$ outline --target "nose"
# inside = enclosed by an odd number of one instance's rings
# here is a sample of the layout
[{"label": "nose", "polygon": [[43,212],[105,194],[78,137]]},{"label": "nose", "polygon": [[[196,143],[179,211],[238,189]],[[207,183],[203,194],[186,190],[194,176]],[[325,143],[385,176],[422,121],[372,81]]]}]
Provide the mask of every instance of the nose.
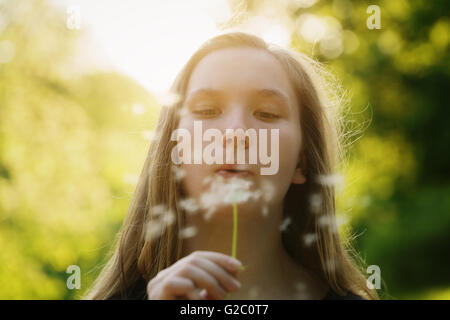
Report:
[{"label": "nose", "polygon": [[235,135],[224,135],[223,138],[223,147],[226,148],[229,146],[234,145],[235,150],[240,142],[240,144],[245,144],[245,149],[248,149],[249,147],[249,138],[247,135],[237,141],[238,139],[239,138]]},{"label": "nose", "polygon": [[[226,120],[224,130],[225,134],[223,136],[223,147],[225,148],[233,144],[235,149],[239,144],[245,145],[245,149],[249,149],[249,137],[246,135],[238,138],[238,135],[235,134],[237,129],[241,129],[245,132],[248,128],[247,123],[247,119],[246,110],[245,106],[236,105],[230,110]],[[229,134],[226,133],[227,129],[231,129]]]}]

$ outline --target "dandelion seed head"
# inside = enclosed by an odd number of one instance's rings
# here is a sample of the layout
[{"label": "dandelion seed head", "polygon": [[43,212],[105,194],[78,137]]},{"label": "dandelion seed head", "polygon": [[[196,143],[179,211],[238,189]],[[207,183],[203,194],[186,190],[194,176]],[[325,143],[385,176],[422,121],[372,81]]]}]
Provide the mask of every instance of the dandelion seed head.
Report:
[{"label": "dandelion seed head", "polygon": [[287,228],[291,222],[291,218],[290,217],[286,217],[282,222],[280,225],[280,231],[285,232]]},{"label": "dandelion seed head", "polygon": [[193,226],[188,226],[184,228],[180,231],[179,237],[182,239],[189,238],[195,236],[197,233],[198,232],[197,227]]},{"label": "dandelion seed head", "polygon": [[218,176],[208,180],[209,185],[209,189],[201,195],[200,199],[200,203],[202,208],[208,208],[212,206],[217,206],[223,204],[243,203],[247,201],[254,196],[253,192],[250,189],[253,183],[247,180],[233,177],[227,181],[221,176]]},{"label": "dandelion seed head", "polygon": [[317,235],[314,233],[308,233],[303,236],[303,241],[306,246],[310,246],[311,245],[316,241],[317,241]]}]

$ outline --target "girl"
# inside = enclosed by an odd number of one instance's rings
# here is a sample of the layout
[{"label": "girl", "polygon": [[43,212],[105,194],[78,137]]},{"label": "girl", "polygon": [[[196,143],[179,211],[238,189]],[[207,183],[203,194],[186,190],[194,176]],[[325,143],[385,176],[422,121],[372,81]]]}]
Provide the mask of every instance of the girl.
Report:
[{"label": "girl", "polygon": [[[195,52],[177,77],[170,91],[181,99],[162,110],[153,140],[113,254],[88,294],[88,299],[224,299],[228,296],[233,299],[377,299],[377,293],[366,286],[366,280],[341,242],[336,226],[334,188],[330,180],[339,160],[337,117],[332,114],[327,88],[319,76],[321,70],[317,63],[296,52],[268,44],[258,37],[240,32],[233,32],[210,39]],[[224,133],[229,129],[278,130],[278,139],[269,139],[267,149],[278,151],[279,161],[276,174],[260,175],[262,164],[210,164],[200,163],[175,165],[172,151],[177,144],[172,135],[178,128],[194,134],[194,121],[200,121],[205,129],[217,129]],[[232,236],[236,222],[232,217],[238,211],[239,223],[236,234],[239,242],[234,258],[230,256]],[[222,148],[227,149],[232,139],[226,138]],[[235,198],[226,195],[231,184]],[[245,139],[244,144],[248,152],[249,142]]]}]

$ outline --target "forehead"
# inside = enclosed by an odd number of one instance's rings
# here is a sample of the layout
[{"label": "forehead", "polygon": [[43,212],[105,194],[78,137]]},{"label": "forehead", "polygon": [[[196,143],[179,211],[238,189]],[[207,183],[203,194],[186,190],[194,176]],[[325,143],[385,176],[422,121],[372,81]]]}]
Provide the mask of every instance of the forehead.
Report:
[{"label": "forehead", "polygon": [[194,69],[190,77],[186,95],[188,96],[191,94],[204,89],[210,89],[222,91],[234,95],[246,95],[263,90],[278,92],[282,94],[288,99],[290,103],[294,103],[295,99],[295,95],[287,74],[278,60],[264,49],[240,47],[238,48],[228,48],[215,51],[205,56],[197,65]]}]

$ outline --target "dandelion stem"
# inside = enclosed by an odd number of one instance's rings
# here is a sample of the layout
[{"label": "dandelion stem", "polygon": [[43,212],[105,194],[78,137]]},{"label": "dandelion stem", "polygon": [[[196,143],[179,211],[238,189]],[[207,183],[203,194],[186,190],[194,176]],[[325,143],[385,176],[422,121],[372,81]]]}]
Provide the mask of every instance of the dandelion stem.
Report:
[{"label": "dandelion stem", "polygon": [[[235,201],[233,204],[233,227],[232,246],[232,257],[235,258],[236,258],[237,239],[237,225],[238,221],[237,210],[237,205]],[[227,301],[228,300],[230,296],[229,292],[226,297]]]},{"label": "dandelion stem", "polygon": [[237,218],[238,220],[237,213],[237,205],[234,201],[233,206],[233,230],[232,249],[232,257],[235,258],[236,258],[237,236],[237,222],[238,224]]}]

